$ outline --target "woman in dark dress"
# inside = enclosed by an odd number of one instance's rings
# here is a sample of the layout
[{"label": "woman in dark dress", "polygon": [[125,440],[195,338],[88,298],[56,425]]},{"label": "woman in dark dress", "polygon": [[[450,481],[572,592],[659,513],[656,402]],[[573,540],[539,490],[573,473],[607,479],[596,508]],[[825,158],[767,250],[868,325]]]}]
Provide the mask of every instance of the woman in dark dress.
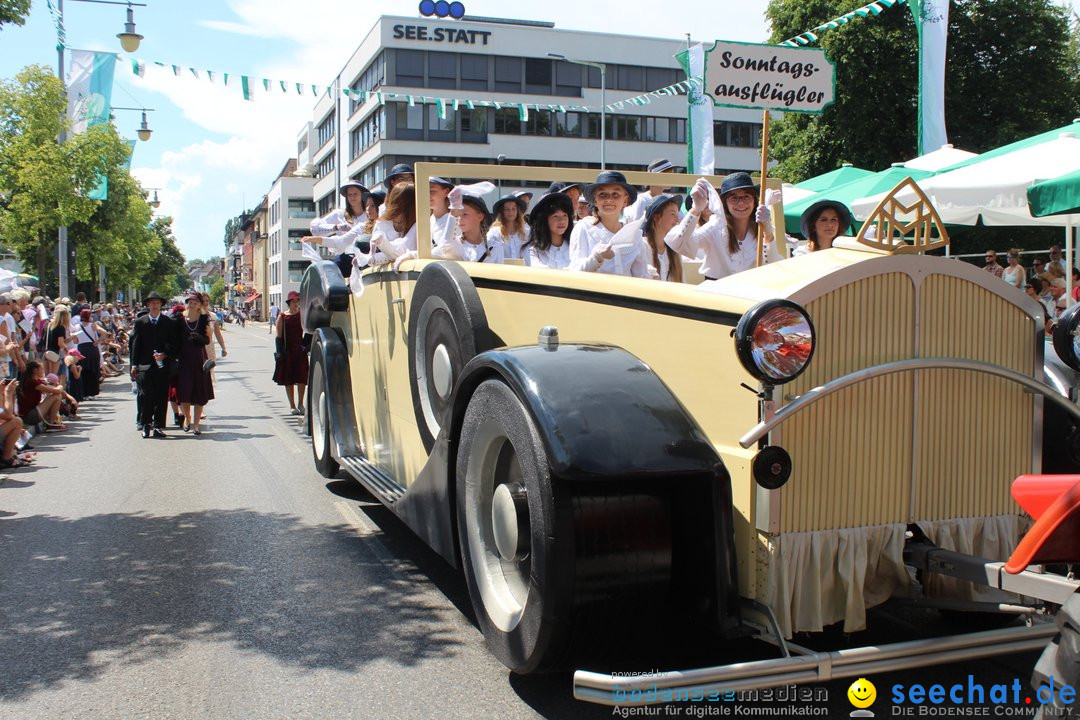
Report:
[{"label": "woman in dark dress", "polygon": [[[273,378],[274,382],[285,387],[292,415],[304,415],[303,403],[308,376],[308,358],[302,344],[303,330],[299,311],[300,297],[298,292],[292,290],[287,297],[287,308],[279,314],[276,326],[278,342]],[[294,402],[294,387],[297,398]]]},{"label": "woman in dark dress", "polygon": [[[180,335],[179,371],[177,377],[177,398],[180,402],[185,432],[190,431],[196,436],[201,434],[200,425],[202,414],[202,407],[215,397],[210,372],[203,369],[206,358],[206,348],[210,341],[209,320],[206,314],[201,312],[201,303],[198,295],[193,295],[187,299],[187,309],[180,317],[179,331]],[[194,406],[194,421],[192,421],[192,406]]]},{"label": "woman in dark dress", "polygon": [[78,349],[84,358],[81,364],[81,373],[82,389],[84,397],[96,397],[99,393],[101,376],[99,344],[102,336],[106,331],[93,319],[90,308],[85,308],[80,311],[80,326],[81,332],[78,338]]}]

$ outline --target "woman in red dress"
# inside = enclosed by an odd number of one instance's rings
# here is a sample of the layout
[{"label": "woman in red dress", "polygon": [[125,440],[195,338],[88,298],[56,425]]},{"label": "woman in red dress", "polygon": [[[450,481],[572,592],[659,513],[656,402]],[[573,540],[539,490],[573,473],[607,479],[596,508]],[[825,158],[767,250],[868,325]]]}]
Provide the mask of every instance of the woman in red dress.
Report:
[{"label": "woman in red dress", "polygon": [[293,291],[288,294],[286,309],[279,314],[276,324],[276,329],[279,349],[275,356],[274,382],[285,387],[291,415],[304,415],[303,403],[308,376],[308,358],[302,344],[303,330],[299,311],[300,297],[298,292]]}]

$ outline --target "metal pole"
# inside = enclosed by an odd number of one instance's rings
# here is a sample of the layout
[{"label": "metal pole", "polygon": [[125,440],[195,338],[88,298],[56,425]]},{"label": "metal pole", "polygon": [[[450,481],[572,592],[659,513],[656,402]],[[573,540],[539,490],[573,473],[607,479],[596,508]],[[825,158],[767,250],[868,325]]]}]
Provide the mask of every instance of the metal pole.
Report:
[{"label": "metal pole", "polygon": [[[69,282],[68,271],[68,248],[69,244],[66,224],[58,228],[58,273],[59,297],[68,296],[68,286]],[[64,77],[64,46],[58,43],[58,75],[64,89],[65,109],[65,120],[67,109],[67,96],[66,83]],[[63,0],[57,0],[57,11],[60,22],[63,26]],[[66,141],[66,130],[62,127],[59,137],[60,145]]]},{"label": "metal pole", "polygon": [[601,171],[605,170],[606,164],[605,146],[606,136],[606,64],[600,63],[601,83],[601,146],[600,167]]}]

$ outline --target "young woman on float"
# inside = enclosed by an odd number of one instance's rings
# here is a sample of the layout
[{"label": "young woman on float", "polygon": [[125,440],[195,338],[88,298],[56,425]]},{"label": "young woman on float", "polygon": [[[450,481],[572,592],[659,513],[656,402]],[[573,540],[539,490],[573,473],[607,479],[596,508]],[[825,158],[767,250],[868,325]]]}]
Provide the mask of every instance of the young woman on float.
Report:
[{"label": "young woman on float", "polygon": [[[826,199],[814,203],[805,210],[800,219],[800,230],[806,241],[794,250],[793,255],[800,255],[830,248],[837,237],[848,234],[852,224],[851,213],[843,203]],[[788,241],[794,242],[793,238]]]},{"label": "young woman on float", "polygon": [[654,274],[660,281],[682,282],[682,265],[680,255],[665,243],[666,236],[680,221],[680,207],[683,202],[682,196],[662,194],[652,200],[644,212],[643,238],[648,249],[647,261],[649,265],[650,274]]},{"label": "young woman on float", "polygon": [[504,258],[521,258],[523,248],[529,238],[529,229],[525,222],[526,201],[515,195],[507,195],[497,200],[492,209],[495,219],[488,233],[487,239],[489,243],[500,243],[503,247]]},{"label": "young woman on float", "polygon": [[637,191],[627,183],[623,174],[616,171],[606,171],[599,174],[595,182],[586,187],[585,194],[592,208],[591,217],[576,223],[570,237],[570,268],[576,270],[642,277],[649,277],[640,242],[635,242],[632,232],[623,233],[623,242],[613,242],[623,226],[621,216],[626,206],[636,200]]},{"label": "young woman on float", "polygon": [[530,236],[523,250],[523,258],[528,266],[555,269],[566,269],[570,266],[569,236],[573,228],[574,200],[571,196],[560,191],[545,194],[537,203],[530,216]]},{"label": "young woman on float", "polygon": [[350,251],[362,232],[365,219],[365,208],[369,195],[367,188],[356,182],[351,182],[341,185],[340,192],[345,199],[345,208],[336,209],[324,217],[313,220],[310,225],[311,235],[305,236],[301,241],[315,245],[322,245],[338,254]]},{"label": "young woman on float", "polygon": [[[779,191],[769,191],[766,205],[755,206],[759,189],[745,171],[728,175],[722,183],[719,195],[707,180],[700,178],[695,184],[691,194],[693,201],[690,211],[668,234],[665,240],[667,245],[685,257],[695,258],[701,250],[705,253],[700,272],[709,280],[715,280],[737,272],[753,268],[756,264],[758,225],[762,225],[764,238],[763,262],[774,262],[782,259],[775,245],[768,205],[776,203]],[[706,209],[712,210],[714,217],[699,228],[698,219]]]}]

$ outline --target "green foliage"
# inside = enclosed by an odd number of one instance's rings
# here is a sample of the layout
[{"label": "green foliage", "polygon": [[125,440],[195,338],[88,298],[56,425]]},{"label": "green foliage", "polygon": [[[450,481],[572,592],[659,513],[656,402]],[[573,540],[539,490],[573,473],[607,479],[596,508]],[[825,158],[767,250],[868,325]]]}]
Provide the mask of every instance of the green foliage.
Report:
[{"label": "green foliage", "polygon": [[24,25],[25,19],[29,12],[31,4],[30,0],[0,0],[0,26],[7,24]]},{"label": "green foliage", "polygon": [[155,218],[149,229],[157,241],[157,250],[150,260],[148,269],[143,278],[142,286],[147,290],[156,289],[165,297],[172,297],[187,289],[189,284],[185,269],[185,259],[177,246],[172,231],[172,218]]},{"label": "green foliage", "polygon": [[[1076,48],[1064,11],[1049,0],[953,0],[950,12],[946,81],[946,121],[951,143],[963,149],[979,152],[1070,122],[1080,106],[1080,79]],[[771,126],[770,156],[779,162],[772,174],[793,183],[836,168],[844,161],[875,171],[917,155],[918,56],[916,25],[905,3],[881,13],[820,34],[820,45],[836,66],[836,101],[820,115],[787,114]],[[865,0],[772,0],[766,13],[773,29],[771,42],[779,42],[865,4]]]},{"label": "green foliage", "polygon": [[245,211],[237,216],[227,220],[224,231],[224,238],[225,254],[228,255],[234,237],[240,230],[244,224],[254,213],[254,209]]},{"label": "green foliage", "polygon": [[226,290],[223,277],[218,276],[209,291],[210,301],[213,306],[223,306],[225,298]]}]

